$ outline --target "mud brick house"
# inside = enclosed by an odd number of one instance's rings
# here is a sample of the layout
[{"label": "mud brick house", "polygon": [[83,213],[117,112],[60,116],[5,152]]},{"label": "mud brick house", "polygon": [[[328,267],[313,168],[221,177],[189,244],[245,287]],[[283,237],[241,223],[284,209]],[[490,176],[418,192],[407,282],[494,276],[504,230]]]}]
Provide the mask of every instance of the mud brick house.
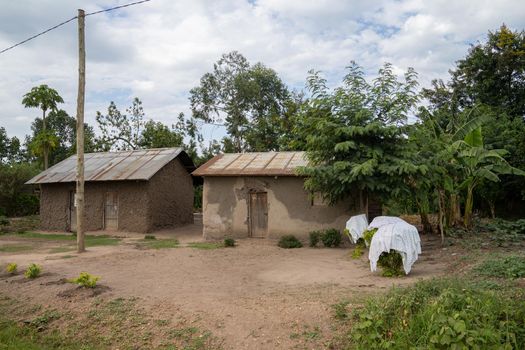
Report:
[{"label": "mud brick house", "polygon": [[293,234],[302,239],[307,238],[310,231],[331,228],[344,229],[347,219],[358,212],[359,198],[349,198],[332,206],[324,202],[320,196],[310,193],[304,189],[304,178],[297,175],[296,169],[301,166],[307,166],[307,161],[304,152],[264,152],[260,153],[247,153],[223,154],[216,156],[193,172],[194,176],[204,177],[203,200],[203,234],[205,238],[212,239],[221,238],[226,236],[243,237],[277,238],[285,234]]},{"label": "mud brick house", "polygon": [[[85,154],[85,223],[87,231],[104,230],[113,230],[137,232],[149,232],[156,229],[184,224],[193,223],[193,207],[194,193],[191,172],[196,168],[188,155],[180,148],[155,149]],[[42,230],[76,231],[76,213],[74,200],[76,168],[76,156],[72,156],[30,179],[26,184],[39,184],[41,189],[40,214]]]}]

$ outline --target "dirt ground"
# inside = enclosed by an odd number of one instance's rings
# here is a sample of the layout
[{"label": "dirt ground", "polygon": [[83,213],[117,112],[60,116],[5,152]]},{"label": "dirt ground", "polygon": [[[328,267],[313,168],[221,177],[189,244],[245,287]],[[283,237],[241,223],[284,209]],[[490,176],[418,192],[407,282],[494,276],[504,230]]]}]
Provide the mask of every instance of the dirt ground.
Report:
[{"label": "dirt ground", "polygon": [[276,241],[253,239],[237,240],[237,247],[205,250],[184,246],[190,242],[202,241],[199,224],[173,230],[155,233],[156,238],[178,238],[182,247],[167,249],[137,249],[137,243],[144,235],[117,233],[123,239],[118,245],[94,247],[80,255],[74,252],[49,253],[49,249],[60,242],[23,239],[23,243],[15,236],[0,236],[0,247],[12,244],[33,244],[33,251],[0,252],[0,266],[3,270],[8,262],[16,262],[22,272],[32,262],[42,265],[45,274],[34,280],[25,280],[22,275],[0,278],[0,292],[6,296],[28,298],[37,303],[62,309],[69,302],[88,305],[90,297],[71,299],[63,298],[74,286],[59,281],[77,276],[82,270],[101,277],[100,284],[105,287],[100,297],[108,300],[116,298],[138,298],[141,306],[156,318],[177,321],[185,320],[211,331],[225,349],[260,349],[323,348],[333,334],[332,305],[346,299],[355,302],[372,293],[383,290],[395,284],[406,284],[446,273],[458,254],[440,247],[438,236],[422,236],[422,254],[409,275],[401,278],[385,278],[376,273],[370,272],[366,257],[356,260],[350,258],[351,248],[318,248],[282,249],[276,246]]}]

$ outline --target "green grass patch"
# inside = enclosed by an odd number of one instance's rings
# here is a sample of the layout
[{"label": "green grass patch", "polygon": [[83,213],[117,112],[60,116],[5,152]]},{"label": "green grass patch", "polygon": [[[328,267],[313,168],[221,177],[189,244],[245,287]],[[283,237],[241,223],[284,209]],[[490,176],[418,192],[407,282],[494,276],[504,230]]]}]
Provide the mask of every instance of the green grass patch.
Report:
[{"label": "green grass patch", "polygon": [[[25,233],[10,234],[10,236],[21,238],[26,238],[43,240],[56,241],[71,241],[76,242],[76,236],[72,234],[47,234],[32,232],[23,232]],[[121,239],[107,235],[85,235],[85,239],[86,247],[104,246],[111,245],[118,245]]]},{"label": "green grass patch", "polygon": [[153,240],[147,239],[149,240],[144,240],[141,242],[141,246],[152,249],[160,249],[171,248],[175,248],[179,247],[179,243],[177,239],[159,239]]},{"label": "green grass patch", "polygon": [[521,278],[525,277],[525,256],[513,255],[504,257],[500,257],[486,260],[474,268],[474,272],[478,275],[481,276],[512,279]]},{"label": "green grass patch", "polygon": [[193,242],[188,244],[188,247],[197,249],[210,250],[214,249],[223,248],[224,246],[224,244],[223,243],[215,242]]},{"label": "green grass patch", "polygon": [[34,249],[34,247],[25,245],[10,244],[10,245],[1,246],[0,248],[0,252],[6,252],[11,253],[16,252],[29,251]]}]

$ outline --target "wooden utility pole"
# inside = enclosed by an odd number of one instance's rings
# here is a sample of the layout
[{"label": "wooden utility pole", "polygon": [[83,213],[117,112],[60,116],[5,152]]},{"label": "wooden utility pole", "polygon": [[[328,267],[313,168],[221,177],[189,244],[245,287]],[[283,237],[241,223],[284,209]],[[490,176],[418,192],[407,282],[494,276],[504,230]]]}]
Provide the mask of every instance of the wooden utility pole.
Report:
[{"label": "wooden utility pole", "polygon": [[78,32],[79,54],[79,77],[78,84],[77,107],[76,135],[77,161],[76,188],[75,202],[76,206],[77,228],[77,248],[79,253],[85,251],[84,228],[84,108],[85,86],[85,42],[84,38],[85,14],[84,10],[78,9]]}]

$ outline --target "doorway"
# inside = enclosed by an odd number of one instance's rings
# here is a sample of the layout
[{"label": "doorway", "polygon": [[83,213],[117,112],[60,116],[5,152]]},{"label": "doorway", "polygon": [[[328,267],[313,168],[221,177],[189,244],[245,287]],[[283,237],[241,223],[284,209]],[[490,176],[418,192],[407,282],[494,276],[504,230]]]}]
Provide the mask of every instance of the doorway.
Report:
[{"label": "doorway", "polygon": [[267,192],[252,192],[248,195],[250,195],[249,213],[250,231],[250,236],[254,238],[266,238],[267,234],[268,220]]},{"label": "doorway", "polygon": [[107,192],[105,197],[104,216],[104,226],[105,230],[118,230],[118,196],[116,192]]}]

